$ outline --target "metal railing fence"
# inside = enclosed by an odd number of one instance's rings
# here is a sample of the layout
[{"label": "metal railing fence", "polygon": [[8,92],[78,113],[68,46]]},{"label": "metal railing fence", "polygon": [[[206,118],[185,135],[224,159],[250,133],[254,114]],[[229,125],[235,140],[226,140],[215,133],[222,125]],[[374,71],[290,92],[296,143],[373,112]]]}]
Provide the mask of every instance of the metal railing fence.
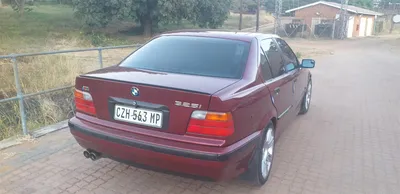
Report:
[{"label": "metal railing fence", "polygon": [[115,46],[105,47],[101,47],[84,49],[66,50],[62,51],[44,52],[35,53],[19,54],[15,54],[0,56],[0,59],[11,59],[12,63],[16,89],[17,96],[9,98],[0,99],[0,103],[19,100],[19,105],[23,135],[28,135],[26,112],[24,104],[24,99],[35,96],[48,93],[54,92],[65,89],[71,88],[74,86],[66,86],[52,89],[38,92],[34,93],[26,94],[22,91],[22,87],[21,87],[19,74],[18,67],[18,63],[17,58],[20,57],[37,56],[50,55],[70,53],[86,52],[91,51],[98,51],[98,55],[99,69],[103,68],[103,60],[102,51],[105,50],[119,49],[128,48],[136,48],[141,46],[141,44],[136,44],[132,45]]}]

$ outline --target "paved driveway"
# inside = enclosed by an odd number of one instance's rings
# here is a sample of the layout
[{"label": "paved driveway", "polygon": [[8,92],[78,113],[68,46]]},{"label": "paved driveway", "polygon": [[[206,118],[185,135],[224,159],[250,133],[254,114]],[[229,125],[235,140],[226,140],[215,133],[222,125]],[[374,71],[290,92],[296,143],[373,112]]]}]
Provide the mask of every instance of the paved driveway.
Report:
[{"label": "paved driveway", "polygon": [[30,142],[0,152],[0,186],[0,193],[161,193],[275,193],[313,193],[317,194],[328,193],[348,193],[355,194],[360,193],[383,194],[400,192],[400,74],[400,46],[400,41],[373,38],[369,39],[341,42],[339,46],[337,42],[328,42],[327,46],[320,43],[308,43],[304,45],[317,45],[315,51],[329,49],[333,52],[317,56],[317,68],[313,70],[314,80],[314,90],[311,109],[307,115],[299,117],[283,134],[277,144],[277,151],[271,179],[264,187],[257,188],[242,180],[236,180],[221,183],[207,182],[139,169],[106,159],[94,162],[84,159],[81,148],[74,142],[67,129],[43,137],[34,142]]}]

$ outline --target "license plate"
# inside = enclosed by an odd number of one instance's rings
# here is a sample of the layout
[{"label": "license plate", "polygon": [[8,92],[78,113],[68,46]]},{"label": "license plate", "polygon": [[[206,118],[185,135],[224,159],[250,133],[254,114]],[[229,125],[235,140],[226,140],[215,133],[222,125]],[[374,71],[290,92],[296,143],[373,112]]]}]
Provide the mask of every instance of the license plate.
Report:
[{"label": "license plate", "polygon": [[162,128],[162,119],[163,113],[161,112],[144,109],[138,108],[128,107],[130,106],[115,105],[114,114],[114,119],[116,120],[137,124],[142,125],[159,128]]}]

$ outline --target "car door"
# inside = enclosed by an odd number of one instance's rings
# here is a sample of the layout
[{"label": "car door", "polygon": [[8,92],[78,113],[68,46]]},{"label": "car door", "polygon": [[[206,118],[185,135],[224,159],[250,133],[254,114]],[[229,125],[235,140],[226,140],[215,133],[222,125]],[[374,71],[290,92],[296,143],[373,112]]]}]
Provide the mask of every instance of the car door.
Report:
[{"label": "car door", "polygon": [[288,44],[282,39],[278,38],[277,37],[276,41],[280,49],[281,49],[286,69],[286,71],[292,71],[292,73],[294,77],[293,84],[294,102],[293,104],[295,108],[299,108],[301,102],[308,82],[307,74],[301,73],[302,69],[300,68],[300,64],[295,54]]},{"label": "car door", "polygon": [[292,88],[294,77],[291,72],[286,72],[285,67],[285,63],[282,54],[275,41],[269,38],[261,41],[261,47],[264,52],[270,67],[273,79],[265,80],[265,83],[270,91],[272,96],[272,100],[277,110],[278,119],[277,130],[277,135],[280,135],[283,129],[287,127],[291,119],[287,116],[293,106],[294,94]]}]

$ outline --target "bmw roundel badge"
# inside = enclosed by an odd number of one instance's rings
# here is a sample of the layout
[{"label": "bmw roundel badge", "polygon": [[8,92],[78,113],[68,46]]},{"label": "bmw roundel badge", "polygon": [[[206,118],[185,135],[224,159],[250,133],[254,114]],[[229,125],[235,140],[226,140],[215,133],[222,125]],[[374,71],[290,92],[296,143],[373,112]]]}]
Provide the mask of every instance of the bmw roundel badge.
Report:
[{"label": "bmw roundel badge", "polygon": [[132,87],[131,92],[132,95],[135,96],[139,96],[139,89],[135,87]]}]

